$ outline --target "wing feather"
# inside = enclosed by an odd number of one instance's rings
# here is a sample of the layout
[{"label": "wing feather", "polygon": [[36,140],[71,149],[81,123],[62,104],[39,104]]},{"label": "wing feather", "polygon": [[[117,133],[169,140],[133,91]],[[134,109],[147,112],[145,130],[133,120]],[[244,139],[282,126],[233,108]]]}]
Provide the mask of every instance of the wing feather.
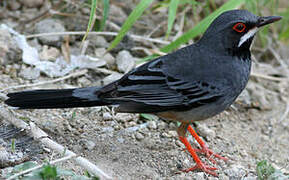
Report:
[{"label": "wing feather", "polygon": [[[171,110],[185,110],[201,106],[214,101],[218,100],[218,98],[223,96],[223,93],[209,82],[193,81],[189,82],[183,79],[178,79],[169,76],[163,71],[162,66],[163,60],[159,58],[136,69],[127,74],[116,83],[108,85],[108,87],[104,87],[103,93],[98,96],[107,100],[119,102],[120,105],[118,110],[122,112],[157,112]],[[105,88],[109,89],[106,92]]]}]

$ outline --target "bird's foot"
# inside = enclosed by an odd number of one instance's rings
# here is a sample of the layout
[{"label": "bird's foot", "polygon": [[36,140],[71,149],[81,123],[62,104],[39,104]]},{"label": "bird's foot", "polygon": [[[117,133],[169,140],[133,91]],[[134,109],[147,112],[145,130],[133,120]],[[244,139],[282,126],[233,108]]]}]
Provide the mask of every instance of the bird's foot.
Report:
[{"label": "bird's foot", "polygon": [[208,174],[212,175],[216,177],[218,176],[216,172],[213,171],[218,169],[215,167],[210,166],[203,164],[205,163],[200,162],[200,163],[190,168],[182,170],[182,171],[187,173],[188,172],[196,170],[200,170]]},{"label": "bird's foot", "polygon": [[206,173],[214,176],[218,176],[216,172],[213,171],[218,169],[215,167],[208,166],[203,163],[200,159],[196,153],[196,152],[191,146],[187,139],[184,137],[180,136],[179,138],[181,141],[186,147],[186,148],[193,158],[196,163],[196,165],[188,169],[184,170],[183,171],[183,172],[187,172],[195,170],[201,170]]},{"label": "bird's foot", "polygon": [[215,164],[217,163],[216,160],[213,159],[214,157],[218,159],[220,159],[224,161],[228,161],[228,158],[222,156],[216,153],[215,153],[205,145],[200,149],[195,149],[194,148],[195,152],[203,154],[213,163]]},{"label": "bird's foot", "polygon": [[188,126],[188,130],[190,133],[195,139],[199,144],[201,147],[201,149],[194,149],[195,152],[205,154],[206,156],[212,163],[216,164],[216,162],[213,158],[213,157],[226,161],[228,160],[228,158],[220,156],[220,155],[215,153],[210,149],[208,148],[204,142],[197,134],[191,126]]}]

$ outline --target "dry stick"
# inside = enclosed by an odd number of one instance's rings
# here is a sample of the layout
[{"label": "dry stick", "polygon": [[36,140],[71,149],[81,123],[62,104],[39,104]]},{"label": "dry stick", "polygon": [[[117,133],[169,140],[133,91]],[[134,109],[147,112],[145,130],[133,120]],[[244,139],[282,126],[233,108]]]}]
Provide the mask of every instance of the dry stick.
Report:
[{"label": "dry stick", "polygon": [[0,90],[0,92],[6,91],[12,89],[26,88],[29,87],[38,86],[40,85],[53,83],[58,82],[63,80],[68,79],[72,77],[76,77],[81,76],[87,73],[88,70],[87,69],[83,69],[85,70],[78,71],[67,75],[59,78],[47,81],[44,81],[31,84],[27,84],[21,85],[13,86],[6,88]]},{"label": "dry stick", "polygon": [[[46,36],[55,36],[72,35],[83,35],[87,33],[84,31],[76,31],[74,32],[59,32],[43,33],[31,35],[24,36],[28,39],[31,38]],[[139,36],[138,35],[134,35],[130,34],[131,35],[127,35],[132,38],[136,41],[140,41],[140,42],[144,41],[148,41],[161,44],[165,44],[166,45],[170,43],[169,41],[166,41],[158,39],[151,38]],[[116,32],[90,32],[87,34],[92,35],[98,35],[113,36],[117,36],[118,33]]]},{"label": "dry stick", "polygon": [[[61,145],[48,138],[48,136],[44,131],[37,127],[34,123],[30,122],[29,125],[25,122],[15,117],[13,113],[8,111],[5,107],[0,107],[0,119],[2,119],[6,120],[18,128],[25,129],[23,130],[29,131],[33,138],[37,139],[46,146],[51,149],[61,154],[62,154],[64,151],[66,156],[75,156],[77,155],[73,152],[67,149]],[[74,161],[82,167],[87,170],[91,173],[101,177],[105,179],[112,179],[112,177],[108,175],[95,165],[86,159],[82,157],[78,157],[73,159]]]},{"label": "dry stick", "polygon": [[289,103],[287,100],[285,112],[284,113],[280,119],[279,119],[278,123],[282,122],[288,115],[289,113]]},{"label": "dry stick", "polygon": [[[48,163],[43,163],[43,164],[36,166],[32,168],[27,169],[18,173],[13,175],[14,176],[10,176],[7,180],[11,180],[20,176],[31,172],[37,169],[39,169],[45,166]],[[52,165],[60,162],[68,160],[77,156],[75,154],[71,154],[73,155],[66,156],[62,158],[57,159],[49,162],[48,164]]]},{"label": "dry stick", "polygon": [[282,78],[270,76],[262,74],[252,72],[251,75],[251,76],[258,77],[264,79],[275,81],[285,81],[286,79],[287,78]]}]

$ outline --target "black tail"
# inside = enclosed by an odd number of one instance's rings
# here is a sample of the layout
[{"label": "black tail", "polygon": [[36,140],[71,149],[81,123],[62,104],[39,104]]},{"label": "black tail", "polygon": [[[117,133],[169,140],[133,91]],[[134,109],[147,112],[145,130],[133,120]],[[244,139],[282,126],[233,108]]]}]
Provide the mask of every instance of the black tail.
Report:
[{"label": "black tail", "polygon": [[41,90],[25,91],[13,93],[9,93],[8,96],[9,98],[4,102],[8,105],[13,107],[17,107],[20,109],[41,109],[62,108],[85,107],[109,105],[112,103],[104,102],[99,100],[96,94],[99,88],[91,87],[86,88],[68,89],[61,89]]}]

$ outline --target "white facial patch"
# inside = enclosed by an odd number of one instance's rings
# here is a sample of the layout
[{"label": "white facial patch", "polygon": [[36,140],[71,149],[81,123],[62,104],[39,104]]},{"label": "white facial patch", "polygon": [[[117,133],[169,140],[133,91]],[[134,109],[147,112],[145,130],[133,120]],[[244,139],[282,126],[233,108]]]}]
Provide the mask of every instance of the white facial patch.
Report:
[{"label": "white facial patch", "polygon": [[259,30],[257,29],[259,28],[255,27],[251,29],[245,34],[241,37],[239,42],[238,46],[239,48],[242,44],[253,36],[255,35],[255,33]]}]

